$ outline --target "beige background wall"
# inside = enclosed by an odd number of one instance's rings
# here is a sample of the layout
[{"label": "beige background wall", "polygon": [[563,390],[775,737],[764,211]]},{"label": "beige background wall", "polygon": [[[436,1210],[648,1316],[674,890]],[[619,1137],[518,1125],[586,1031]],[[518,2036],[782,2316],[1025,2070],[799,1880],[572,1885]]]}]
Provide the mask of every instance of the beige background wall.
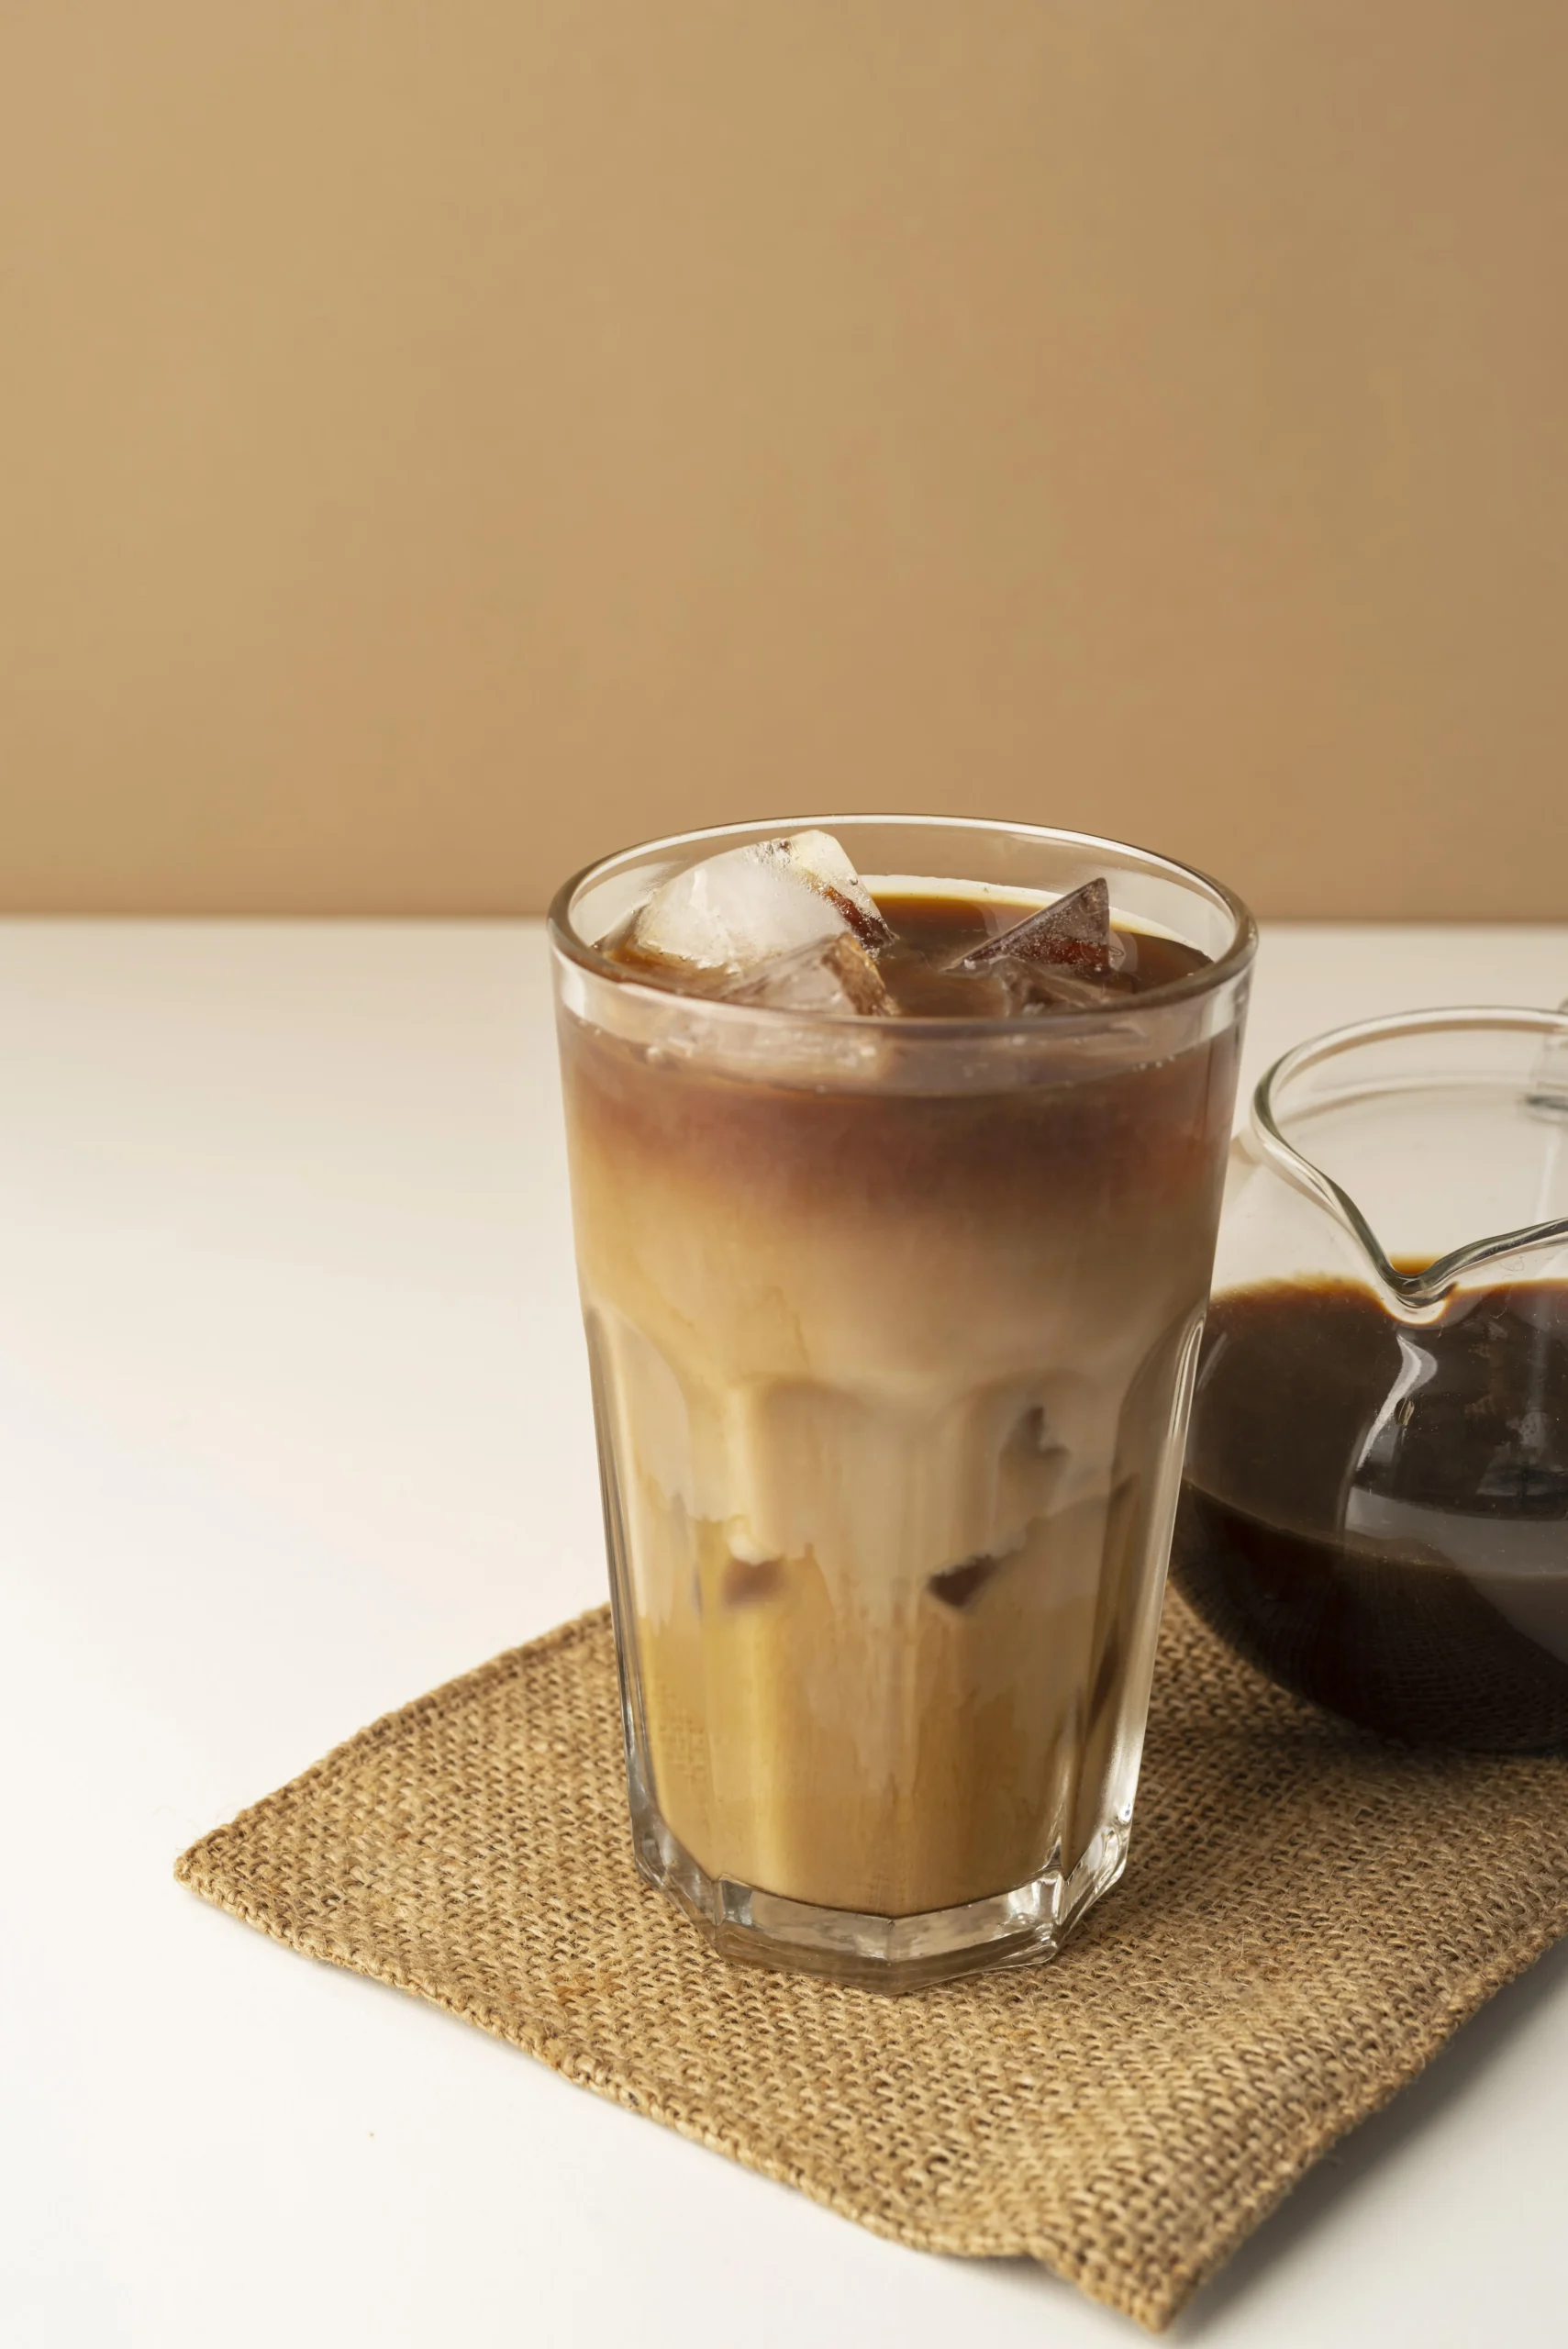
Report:
[{"label": "beige background wall", "polygon": [[1121,829],[1218,868],[1273,913],[1568,915],[1568,9],[1552,0],[9,0],[0,13],[0,907],[13,909],[488,911],[536,908],[565,870],[629,836],[734,815],[830,805],[962,808]]}]

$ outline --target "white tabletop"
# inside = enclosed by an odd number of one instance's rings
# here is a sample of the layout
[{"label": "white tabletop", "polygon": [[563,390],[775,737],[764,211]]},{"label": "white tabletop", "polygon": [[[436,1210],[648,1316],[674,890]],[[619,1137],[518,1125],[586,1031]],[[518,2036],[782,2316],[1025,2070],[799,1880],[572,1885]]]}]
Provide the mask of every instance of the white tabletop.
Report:
[{"label": "white tabletop", "polygon": [[[268,2343],[678,2344],[732,2334],[752,2344],[1112,2343],[1136,2334],[1028,2263],[958,2263],[905,2252],[578,2088],[435,2009],[284,1951],[174,1886],[175,1854],[373,1717],[602,1597],[604,1572],[539,925],[0,924],[0,1381],[5,1809],[0,1887],[0,2339],[18,2349]],[[1173,2338],[1258,2349],[1560,2348],[1565,2335],[1562,2192],[1568,2185],[1568,1947],[1499,1998],[1415,2087],[1314,2174],[1180,2324]],[[1251,1032],[1251,1071],[1304,1033],[1374,1011],[1452,1000],[1554,1002],[1568,990],[1568,930],[1332,930],[1284,926],[1265,938]]]}]

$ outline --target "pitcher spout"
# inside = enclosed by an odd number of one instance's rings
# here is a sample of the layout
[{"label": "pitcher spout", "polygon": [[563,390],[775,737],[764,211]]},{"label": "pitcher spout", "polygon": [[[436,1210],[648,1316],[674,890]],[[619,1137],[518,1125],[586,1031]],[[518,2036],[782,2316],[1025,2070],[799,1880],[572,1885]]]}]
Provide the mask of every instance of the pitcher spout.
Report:
[{"label": "pitcher spout", "polygon": [[1271,1067],[1255,1090],[1249,1130],[1240,1137],[1216,1288],[1237,1277],[1346,1277],[1371,1290],[1397,1320],[1418,1327],[1439,1316],[1456,1290],[1485,1269],[1493,1281],[1568,1273],[1568,1005],[1556,1010],[1481,1007],[1414,1012],[1337,1030],[1298,1046]]}]

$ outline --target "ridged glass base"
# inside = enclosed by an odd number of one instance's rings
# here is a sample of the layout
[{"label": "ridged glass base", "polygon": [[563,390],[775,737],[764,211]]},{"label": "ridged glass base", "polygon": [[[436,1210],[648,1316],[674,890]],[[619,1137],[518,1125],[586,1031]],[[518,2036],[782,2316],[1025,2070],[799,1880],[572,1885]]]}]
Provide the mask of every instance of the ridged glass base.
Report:
[{"label": "ridged glass base", "polygon": [[1118,1881],[1126,1865],[1129,1835],[1119,1825],[1103,1828],[1069,1876],[1051,1867],[1022,1886],[959,1907],[894,1918],[817,1906],[707,1874],[671,1832],[634,1774],[630,1792],[635,1857],[641,1875],[675,1902],[717,1951],[729,1959],[811,1974],[895,1993],[993,1968],[1046,1962],[1056,1954],[1067,1934],[1095,1900]]}]

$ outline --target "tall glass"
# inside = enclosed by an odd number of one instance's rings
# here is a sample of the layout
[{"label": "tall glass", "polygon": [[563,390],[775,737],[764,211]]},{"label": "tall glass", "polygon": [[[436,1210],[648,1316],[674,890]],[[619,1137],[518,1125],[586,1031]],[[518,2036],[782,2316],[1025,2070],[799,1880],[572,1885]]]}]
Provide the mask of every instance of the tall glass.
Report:
[{"label": "tall glass", "polygon": [[[1207,1291],[1254,930],[1247,910],[1222,886],[1151,853],[1077,834],[963,819],[830,817],[695,833],[621,852],[567,883],[550,914],[580,1277],[594,1383],[637,1862],[727,1954],[893,1987],[1045,1954],[1125,1865],[1194,1362]],[[1157,992],[1049,1019],[830,1019],[690,996],[632,974],[600,950],[656,885],[697,860],[813,824],[835,833],[875,893],[963,884],[1028,908],[1105,875],[1118,924],[1181,940],[1209,961]]]}]

